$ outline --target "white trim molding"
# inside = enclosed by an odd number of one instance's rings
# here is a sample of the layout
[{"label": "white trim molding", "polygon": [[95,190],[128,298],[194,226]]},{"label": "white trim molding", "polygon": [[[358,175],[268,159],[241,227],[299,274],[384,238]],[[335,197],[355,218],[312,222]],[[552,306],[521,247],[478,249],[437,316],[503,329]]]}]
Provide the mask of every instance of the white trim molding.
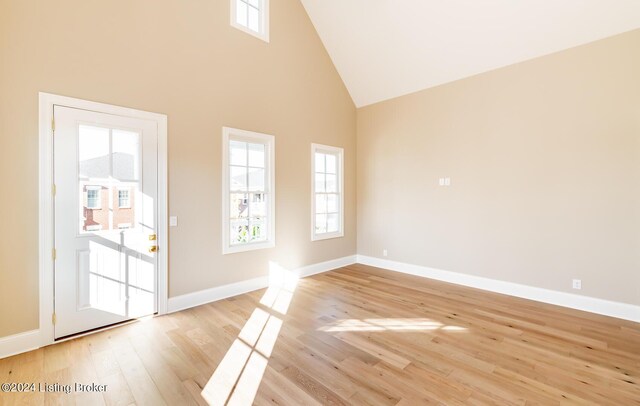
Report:
[{"label": "white trim molding", "polygon": [[[169,299],[168,313],[171,313],[224,299],[257,290],[263,289],[269,287],[269,275],[216,287],[170,298]],[[302,278],[330,271],[356,263],[356,256],[354,255],[302,267],[292,271],[297,277]]]},{"label": "white trim molding", "polygon": [[33,330],[17,334],[0,338],[0,359],[12,356],[21,353],[33,350],[41,347],[42,338],[40,330]]},{"label": "white trim molding", "polygon": [[[52,323],[52,316],[54,309],[53,253],[54,243],[54,203],[52,191],[53,183],[53,132],[54,106],[60,106],[152,121],[157,124],[158,138],[158,200],[157,211],[158,225],[157,229],[158,239],[158,315],[167,313],[168,297],[168,200],[167,129],[167,115],[160,114],[40,92],[39,97],[39,239],[39,333],[31,332],[25,333],[29,337],[17,352],[21,352],[51,344],[54,340],[54,327]],[[36,336],[40,337],[38,345],[34,345],[31,341]],[[0,346],[0,358],[4,352]],[[13,339],[9,336],[6,340]]]},{"label": "white trim molding", "polygon": [[399,262],[362,255],[357,255],[357,263],[393,271],[437,280],[498,293],[574,309],[636,322],[640,322],[640,306],[617,302],[530,286],[487,278]]},{"label": "white trim molding", "polygon": [[[317,241],[344,237],[344,219],[345,215],[344,206],[344,149],[340,147],[336,147],[313,143],[311,145],[311,241]],[[338,231],[334,232],[316,233],[316,194],[318,193],[316,190],[316,153],[321,153],[335,156],[337,168],[336,178],[337,186],[339,218]]]},{"label": "white trim molding", "polygon": [[[222,251],[223,255],[275,247],[276,241],[276,216],[275,207],[276,203],[275,164],[275,137],[272,135],[227,127],[222,127],[222,134],[222,200],[221,204],[222,210]],[[232,193],[245,195],[250,199],[251,194],[260,193],[266,195],[267,209],[266,217],[267,239],[263,241],[241,243],[232,245],[230,233],[231,217],[230,197]],[[230,153],[230,145],[232,141],[263,145],[265,149],[264,164],[265,178],[264,191],[252,191],[247,177],[246,190],[232,191],[230,183],[231,160]],[[248,233],[250,234],[251,218],[250,213],[247,219],[249,223]],[[246,167],[248,171],[250,163],[247,155]],[[247,201],[247,207],[250,212],[251,201]]]}]

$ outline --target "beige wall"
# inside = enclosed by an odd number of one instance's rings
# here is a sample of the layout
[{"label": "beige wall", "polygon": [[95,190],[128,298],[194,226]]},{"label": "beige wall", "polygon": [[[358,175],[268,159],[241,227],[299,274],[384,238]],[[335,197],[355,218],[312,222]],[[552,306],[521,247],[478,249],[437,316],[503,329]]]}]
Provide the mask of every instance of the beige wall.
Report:
[{"label": "beige wall", "polygon": [[[384,248],[392,260],[640,305],[640,29],[623,35],[381,103],[358,110],[358,254],[381,257]],[[582,278],[583,291],[571,290],[571,278]],[[451,187],[438,187],[438,177],[451,177]]]},{"label": "beige wall", "polygon": [[[169,122],[169,162],[170,214],[179,216],[179,227],[170,230],[170,297],[264,275],[271,259],[290,269],[355,253],[355,148],[356,110],[305,12],[298,0],[271,1],[271,43],[266,43],[229,26],[229,0],[196,1],[144,0],[0,0],[0,184],[7,193],[0,200],[0,211],[4,215],[0,237],[0,337],[38,327],[38,91],[42,91],[167,114]],[[220,188],[221,132],[223,125],[273,134],[276,138],[277,206],[277,249],[221,256],[221,192]],[[310,242],[310,145],[312,141],[346,148],[346,227],[345,238],[316,242]]]}]

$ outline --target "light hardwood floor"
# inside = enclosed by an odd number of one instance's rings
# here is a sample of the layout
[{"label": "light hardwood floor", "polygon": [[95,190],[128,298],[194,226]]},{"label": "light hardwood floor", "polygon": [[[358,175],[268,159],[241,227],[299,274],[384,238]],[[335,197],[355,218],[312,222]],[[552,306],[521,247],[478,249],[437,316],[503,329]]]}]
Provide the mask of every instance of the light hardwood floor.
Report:
[{"label": "light hardwood floor", "polygon": [[48,347],[0,361],[0,382],[96,383],[109,385],[106,393],[44,393],[0,394],[0,404],[159,405],[206,404],[200,392],[213,402],[295,405],[328,404],[416,405],[421,404],[481,404],[518,405],[593,404],[640,405],[640,324],[633,323],[354,264],[339,270],[300,280],[297,286],[258,291],[162,317],[136,323]]}]

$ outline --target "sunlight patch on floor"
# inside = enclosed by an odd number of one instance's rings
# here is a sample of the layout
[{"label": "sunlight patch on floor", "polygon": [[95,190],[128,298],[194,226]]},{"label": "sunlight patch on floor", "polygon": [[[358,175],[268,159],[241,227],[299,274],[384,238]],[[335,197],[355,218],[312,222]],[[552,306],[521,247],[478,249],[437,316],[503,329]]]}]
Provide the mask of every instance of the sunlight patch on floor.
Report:
[{"label": "sunlight patch on floor", "polygon": [[270,262],[270,285],[259,303],[267,309],[256,308],[241,330],[238,336],[214,372],[201,394],[209,405],[249,405],[253,403],[282,326],[283,322],[279,315],[286,315],[298,282],[297,275],[281,267],[274,262]]}]

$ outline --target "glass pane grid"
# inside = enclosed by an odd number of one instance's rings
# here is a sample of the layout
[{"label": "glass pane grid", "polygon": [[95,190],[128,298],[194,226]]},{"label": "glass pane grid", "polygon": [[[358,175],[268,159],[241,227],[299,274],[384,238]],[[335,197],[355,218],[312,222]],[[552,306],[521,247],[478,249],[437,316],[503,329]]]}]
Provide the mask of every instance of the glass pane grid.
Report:
[{"label": "glass pane grid", "polygon": [[234,141],[230,141],[230,245],[234,246],[266,241],[268,237],[267,232],[267,215],[268,194],[266,190],[266,148],[264,144]]},{"label": "glass pane grid", "polygon": [[236,0],[236,22],[241,25],[259,34],[261,30],[261,0]]},{"label": "glass pane grid", "polygon": [[340,212],[339,201],[340,197],[339,193],[338,176],[338,156],[334,154],[318,152],[316,152],[314,157],[315,187],[315,235],[335,233],[339,231]]},{"label": "glass pane grid", "polygon": [[[80,202],[79,225],[78,229],[80,234],[120,229],[119,224],[130,224],[132,229],[137,223],[136,218],[142,208],[136,209],[134,198],[139,191],[141,179],[141,136],[139,132],[128,130],[84,124],[78,124],[78,190]],[[118,209],[128,209],[123,211]]]},{"label": "glass pane grid", "polygon": [[260,6],[260,0],[239,0],[239,1],[244,3],[249,6],[259,10]]}]

